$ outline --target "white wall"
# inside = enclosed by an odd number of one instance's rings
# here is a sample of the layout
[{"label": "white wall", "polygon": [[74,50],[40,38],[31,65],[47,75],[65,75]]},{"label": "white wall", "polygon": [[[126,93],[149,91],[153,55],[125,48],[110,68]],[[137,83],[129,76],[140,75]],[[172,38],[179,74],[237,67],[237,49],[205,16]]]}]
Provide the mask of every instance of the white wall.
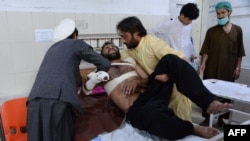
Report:
[{"label": "white wall", "polygon": [[[232,14],[230,18],[231,22],[235,24],[240,25],[243,31],[243,39],[246,55],[247,56],[243,57],[242,66],[240,77],[237,81],[237,82],[245,84],[250,85],[250,48],[248,47],[250,43],[249,36],[250,38],[250,30],[249,26],[250,22],[250,1],[248,0],[229,0],[231,4],[233,9]],[[202,7],[203,7],[202,11],[202,15],[201,24],[202,24],[201,33],[200,38],[201,36],[200,48],[202,44],[205,37],[206,32],[208,28],[217,24],[216,19],[216,15],[215,10],[214,8],[216,3],[220,1],[221,0],[208,0],[210,1],[203,0]]]},{"label": "white wall", "polygon": [[85,13],[99,13],[106,14],[104,13],[126,14],[139,14],[164,15],[168,14],[168,5],[169,1],[167,0],[153,0],[155,1],[149,0],[52,0],[54,1],[48,0],[41,0],[43,1],[35,0],[5,0],[0,2],[0,9],[4,11],[27,11],[50,12],[71,12],[78,13],[76,12]]},{"label": "white wall", "polygon": [[115,29],[116,23],[126,16],[133,15],[138,16],[142,21],[147,29],[149,28],[165,18],[169,17],[168,0],[119,0],[45,0],[41,1],[35,0],[5,0],[0,2],[0,25],[1,29],[0,36],[0,101],[2,97],[20,95],[27,95],[32,87],[36,74],[44,55],[49,47],[52,43],[52,41],[47,41],[37,42],[35,39],[35,30],[40,29],[53,29],[60,20],[66,18],[72,18],[76,20],[77,27],[78,27],[80,34],[97,34],[116,33]]},{"label": "white wall", "polygon": [[[244,56],[243,58],[242,67],[246,69],[250,69],[250,49],[248,46],[250,43],[249,37],[250,35],[250,31],[249,27],[250,21],[250,1],[248,0],[229,0],[232,6],[232,14],[230,18],[231,22],[240,26],[242,26],[241,27],[243,31],[243,40],[245,48],[246,54],[245,58]],[[217,22],[215,10],[215,4],[221,0],[211,0],[209,1],[204,1],[203,4],[204,10],[203,15],[202,26],[203,24],[201,39],[204,40],[205,34],[208,28],[217,24]],[[202,46],[202,41],[201,43]]]},{"label": "white wall", "polygon": [[[250,47],[249,49],[250,41],[249,39],[250,35],[250,27],[249,29],[250,21],[250,0],[243,0],[239,1],[235,0],[231,0],[231,2],[233,5],[233,12],[231,18],[232,23],[234,23],[240,26],[242,26],[241,27],[243,31],[243,40],[245,48],[246,55],[247,56],[243,57],[242,67],[250,70]],[[249,74],[250,76],[250,73]]]},{"label": "white wall", "polygon": [[[188,2],[197,2],[201,12],[200,17],[194,21],[195,26],[194,31],[194,36],[197,52],[203,41],[206,30],[215,23],[213,9],[214,4],[219,0],[188,0],[190,1],[182,0],[130,0],[48,0],[41,1],[37,0],[5,0],[0,2],[0,25],[1,29],[0,36],[0,98],[6,96],[28,94],[34,81],[38,68],[45,53],[52,43],[52,41],[36,42],[35,37],[35,29],[53,29],[60,20],[64,18],[71,18],[75,19],[78,28],[81,34],[97,34],[116,33],[115,29],[116,23],[126,16],[133,15],[138,16],[144,24],[146,28],[150,28],[163,20],[168,19],[174,15],[175,7],[171,6],[177,3],[182,4]],[[234,9],[233,14],[237,13],[250,12],[249,7],[247,11],[242,10],[242,7],[249,6],[249,0],[231,0]],[[244,22],[237,19],[233,18],[233,22],[238,23],[243,27],[245,48],[249,50],[249,28],[247,28],[250,18],[247,18],[248,22]],[[246,60],[244,57],[244,62],[250,62],[249,59],[250,53],[248,50]],[[246,76],[240,76],[249,80],[250,80],[249,71],[246,71]],[[241,15],[241,17],[246,17],[250,15]]]}]

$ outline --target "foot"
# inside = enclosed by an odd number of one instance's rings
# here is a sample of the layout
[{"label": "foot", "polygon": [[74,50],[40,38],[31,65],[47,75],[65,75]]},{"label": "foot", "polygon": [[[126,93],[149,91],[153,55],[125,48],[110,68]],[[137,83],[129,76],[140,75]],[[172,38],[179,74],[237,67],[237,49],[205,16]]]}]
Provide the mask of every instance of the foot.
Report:
[{"label": "foot", "polygon": [[210,138],[216,136],[218,133],[219,135],[219,130],[215,128],[211,127],[200,126],[198,125],[194,125],[194,134],[198,136],[206,138]]},{"label": "foot", "polygon": [[208,108],[207,109],[207,113],[212,114],[210,113],[215,113],[224,112],[228,111],[230,107],[231,108],[233,105],[230,103],[222,103],[216,100],[211,103],[210,104]]}]

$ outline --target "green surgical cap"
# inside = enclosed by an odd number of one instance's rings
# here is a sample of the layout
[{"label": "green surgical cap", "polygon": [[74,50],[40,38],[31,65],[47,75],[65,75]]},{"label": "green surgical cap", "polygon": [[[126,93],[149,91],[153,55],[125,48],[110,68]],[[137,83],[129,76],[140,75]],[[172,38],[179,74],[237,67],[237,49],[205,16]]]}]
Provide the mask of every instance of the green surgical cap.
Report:
[{"label": "green surgical cap", "polygon": [[232,11],[232,7],[229,1],[220,1],[222,2],[218,2],[215,7],[215,9],[216,11],[222,8],[223,8],[229,11]]}]

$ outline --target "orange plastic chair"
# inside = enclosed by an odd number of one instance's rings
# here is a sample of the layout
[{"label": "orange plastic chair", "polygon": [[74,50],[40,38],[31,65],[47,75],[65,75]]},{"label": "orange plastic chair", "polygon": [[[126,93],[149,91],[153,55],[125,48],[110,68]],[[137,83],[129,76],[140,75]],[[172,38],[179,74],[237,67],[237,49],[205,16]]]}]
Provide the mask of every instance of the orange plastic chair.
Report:
[{"label": "orange plastic chair", "polygon": [[20,97],[22,98],[17,98],[8,100],[3,103],[1,109],[1,119],[4,137],[5,139],[5,141],[27,141],[26,123],[27,115],[27,109],[26,105],[27,97]]}]

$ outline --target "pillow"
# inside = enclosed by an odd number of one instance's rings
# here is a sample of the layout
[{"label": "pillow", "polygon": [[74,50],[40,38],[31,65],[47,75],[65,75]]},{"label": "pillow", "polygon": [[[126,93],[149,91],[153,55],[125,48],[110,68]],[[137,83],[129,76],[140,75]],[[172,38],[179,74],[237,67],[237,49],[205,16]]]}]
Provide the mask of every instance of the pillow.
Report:
[{"label": "pillow", "polygon": [[[106,92],[103,86],[101,85],[97,85],[90,91],[83,91],[85,90],[81,88],[84,94],[87,95],[92,95],[105,94]],[[83,82],[82,88],[83,86],[85,82]]]},{"label": "pillow", "polygon": [[92,88],[92,91],[90,95],[102,94],[106,93],[105,88],[104,90],[103,86],[98,86],[97,84],[94,88],[93,90]]}]

